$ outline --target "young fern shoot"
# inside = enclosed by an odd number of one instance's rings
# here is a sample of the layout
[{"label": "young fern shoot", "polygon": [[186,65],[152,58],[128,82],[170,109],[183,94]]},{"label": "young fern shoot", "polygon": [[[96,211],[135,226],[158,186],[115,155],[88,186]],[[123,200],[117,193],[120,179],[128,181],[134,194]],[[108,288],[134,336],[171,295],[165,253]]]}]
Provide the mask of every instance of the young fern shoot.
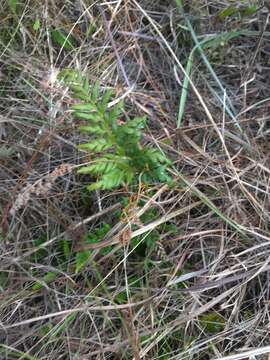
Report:
[{"label": "young fern shoot", "polygon": [[74,98],[78,100],[77,104],[72,106],[73,113],[74,117],[85,120],[87,124],[80,127],[80,130],[89,134],[89,141],[78,147],[89,152],[93,158],[92,163],[88,166],[83,166],[79,169],[79,173],[93,175],[96,181],[88,186],[89,191],[97,189],[106,190],[114,189],[124,185],[136,185],[139,181],[145,184],[160,182],[168,182],[170,178],[167,172],[167,168],[170,162],[159,150],[147,145],[141,145],[142,132],[146,123],[146,116],[129,118],[125,121],[119,120],[123,117],[124,107],[124,103],[120,102],[109,108],[109,103],[112,98],[113,93],[111,90],[107,90],[101,95],[98,82],[90,91],[88,80],[75,73],[71,78],[70,73],[65,78]]}]

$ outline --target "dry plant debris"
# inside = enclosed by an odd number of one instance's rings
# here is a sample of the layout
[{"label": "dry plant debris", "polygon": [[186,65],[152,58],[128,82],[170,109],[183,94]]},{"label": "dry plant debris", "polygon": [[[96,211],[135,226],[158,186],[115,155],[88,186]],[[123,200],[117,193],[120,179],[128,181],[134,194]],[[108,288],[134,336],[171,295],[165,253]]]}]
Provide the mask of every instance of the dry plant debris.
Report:
[{"label": "dry plant debris", "polygon": [[[75,359],[181,359],[190,360],[231,359],[268,360],[270,355],[269,340],[270,208],[269,189],[270,169],[269,146],[270,126],[269,1],[148,0],[74,1],[2,0],[0,4],[0,259],[0,359]],[[74,119],[70,110],[76,102],[68,88],[59,79],[59,72],[69,69],[80,72],[93,85],[98,79],[102,91],[113,89],[116,101],[125,100],[126,108],[118,122],[124,123],[128,117],[145,116],[149,119],[141,140],[143,145],[159,149],[173,162],[169,169],[173,186],[157,182],[141,188],[122,186],[111,191],[97,190],[88,193],[86,186],[92,181],[91,176],[78,174],[77,169],[92,162],[91,154],[79,149],[89,139],[78,130],[85,124],[84,119]]]}]

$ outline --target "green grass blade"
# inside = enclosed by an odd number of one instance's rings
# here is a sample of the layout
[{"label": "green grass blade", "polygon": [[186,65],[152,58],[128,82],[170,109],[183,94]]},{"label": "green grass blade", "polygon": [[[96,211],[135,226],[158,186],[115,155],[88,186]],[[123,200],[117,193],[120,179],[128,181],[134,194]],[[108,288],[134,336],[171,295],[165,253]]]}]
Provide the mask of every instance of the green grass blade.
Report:
[{"label": "green grass blade", "polygon": [[[210,73],[220,89],[222,94],[226,93],[226,91],[221,83],[214,70],[207,58],[203,49],[204,47],[208,48],[213,47],[218,45],[221,41],[226,42],[243,34],[241,31],[233,31],[220,34],[217,36],[205,39],[200,42],[197,37],[195,32],[189,20],[185,14],[180,0],[176,0],[177,6],[184,17],[191,35],[195,44],[195,46],[192,50],[189,56],[185,71],[186,71],[185,78],[184,77],[183,87],[180,98],[179,109],[177,123],[177,128],[181,127],[187,97],[188,91],[189,79],[191,71],[192,65],[193,56],[196,50],[199,50],[200,55],[208,69]],[[227,96],[227,103],[224,105],[223,97],[218,95],[211,87],[210,91],[211,90],[220,103],[223,108],[224,106],[228,115],[234,120],[237,127],[242,132],[241,128],[235,117],[235,110],[232,103]]]},{"label": "green grass blade", "polygon": [[193,57],[194,51],[192,50],[189,56],[187,64],[185,69],[186,73],[185,77],[184,78],[182,90],[180,98],[179,109],[177,123],[177,128],[181,128],[184,113],[187,96],[188,95],[189,81],[191,70],[193,62]]}]

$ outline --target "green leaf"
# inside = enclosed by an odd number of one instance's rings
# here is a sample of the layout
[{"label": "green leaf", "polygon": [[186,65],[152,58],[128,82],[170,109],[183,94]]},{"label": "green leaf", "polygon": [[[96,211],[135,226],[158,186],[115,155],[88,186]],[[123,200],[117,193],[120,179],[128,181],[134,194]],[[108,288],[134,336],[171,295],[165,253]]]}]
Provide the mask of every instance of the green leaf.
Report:
[{"label": "green leaf", "polygon": [[[88,235],[85,239],[85,243],[88,244],[94,244],[101,240],[107,233],[110,229],[111,227],[110,225],[106,223],[102,223],[97,229],[89,234]],[[85,250],[87,251],[82,251],[77,253],[76,256],[76,265],[75,272],[78,273],[87,263],[92,252],[92,250]],[[110,246],[105,249],[101,249],[101,254],[104,255],[109,251],[110,251],[111,247]]]},{"label": "green leaf", "polygon": [[[47,272],[49,273],[45,274],[42,280],[44,283],[48,284],[54,281],[57,276],[57,273],[53,272]],[[42,282],[38,282],[38,281],[32,285],[32,290],[38,290],[42,288],[43,286]]]},{"label": "green leaf", "polygon": [[168,182],[170,178],[167,173],[167,167],[170,163],[166,156],[160,151],[140,143],[142,132],[147,120],[146,116],[138,116],[130,119],[125,113],[125,122],[121,121],[121,117],[124,111],[124,102],[120,101],[108,110],[108,105],[113,93],[111,89],[105,90],[100,100],[100,87],[97,81],[89,91],[87,78],[79,74],[66,71],[62,76],[74,82],[67,82],[74,98],[82,101],[72,106],[74,117],[90,121],[90,125],[81,126],[80,130],[90,134],[93,138],[78,147],[96,155],[96,160],[90,166],[82,166],[78,172],[81,174],[92,174],[97,180],[86,188],[91,191],[95,189],[108,190],[124,185],[136,184],[139,178],[146,183],[160,181],[164,181]]},{"label": "green leaf", "polygon": [[87,186],[87,189],[90,191],[99,190],[103,188],[103,183],[102,181],[98,181],[96,182],[91,184]]},{"label": "green leaf", "polygon": [[240,13],[242,17],[248,16],[252,15],[258,11],[258,9],[256,5],[250,5],[252,6],[248,6],[241,9],[240,7]]},{"label": "green leaf", "polygon": [[204,329],[213,334],[219,333],[220,332],[224,330],[225,325],[224,318],[216,312],[215,311],[211,311],[211,312],[201,315],[199,318],[200,323]]},{"label": "green leaf", "polygon": [[128,125],[134,128],[139,129],[143,129],[145,126],[147,119],[147,117],[146,116],[142,116],[140,117],[136,117],[131,120],[128,121]]},{"label": "green leaf", "polygon": [[249,6],[244,6],[239,8],[235,7],[228,7],[224,9],[218,13],[219,18],[223,20],[224,19],[227,17],[229,17],[239,14],[243,17],[252,15],[257,12],[258,9],[256,5],[253,5]]},{"label": "green leaf", "polygon": [[78,118],[91,121],[96,123],[99,122],[100,122],[99,114],[95,113],[78,112],[74,112],[73,115]]},{"label": "green leaf", "polygon": [[71,254],[70,246],[68,241],[64,239],[62,241],[62,246],[63,254],[65,258],[66,262],[68,260]]},{"label": "green leaf", "polygon": [[123,184],[126,177],[126,174],[122,171],[118,169],[113,169],[113,170],[103,175],[100,180],[86,187],[90,191],[99,189],[104,190],[108,190],[119,187],[122,183]]},{"label": "green leaf", "polygon": [[92,90],[91,97],[92,101],[95,103],[97,102],[99,94],[99,90],[100,84],[98,80],[97,80],[94,85]]},{"label": "green leaf", "polygon": [[17,4],[17,0],[9,0],[9,6],[12,12],[14,12],[16,15]]},{"label": "green leaf", "polygon": [[107,108],[108,104],[113,93],[113,91],[111,90],[106,90],[104,93],[104,94],[101,101],[98,105],[98,109],[102,111],[102,113],[103,111],[104,113]]},{"label": "green leaf", "polygon": [[127,169],[129,170],[125,170],[125,182],[127,185],[131,184],[135,176],[134,170],[133,172],[131,168]]},{"label": "green leaf", "polygon": [[177,6],[181,8],[182,8],[182,0],[175,0]]},{"label": "green leaf", "polygon": [[[40,248],[40,249],[36,251],[36,252],[32,254],[31,259],[36,262],[38,262],[42,259],[43,259],[49,255],[49,253],[47,249],[45,248]],[[32,240],[33,244],[35,247],[39,247],[41,245],[47,240],[47,235],[43,234],[45,235],[40,236],[39,238],[35,239]]]},{"label": "green leaf", "polygon": [[96,105],[93,103],[85,103],[81,104],[78,104],[72,105],[71,109],[74,110],[78,110],[80,112],[96,110]]},{"label": "green leaf", "polygon": [[171,162],[166,158],[167,157],[158,150],[153,148],[147,148],[149,149],[145,149],[144,154],[145,157],[147,157],[153,162],[158,164],[159,163],[165,163],[169,164]]},{"label": "green leaf", "polygon": [[126,304],[127,302],[127,294],[126,290],[120,292],[115,296],[114,301],[118,304]]},{"label": "green leaf", "polygon": [[115,165],[114,163],[106,159],[103,161],[98,161],[94,164],[80,168],[78,172],[82,174],[88,174],[86,173],[92,174],[90,173],[97,174],[101,174],[107,172],[109,172],[114,169]]},{"label": "green leaf", "polygon": [[39,334],[43,337],[47,335],[52,329],[53,328],[53,324],[49,322],[49,323],[46,324],[39,327],[38,330],[38,334]]},{"label": "green leaf", "polygon": [[238,13],[239,11],[239,9],[235,7],[228,7],[224,9],[219,12],[218,15],[220,19],[223,19],[227,17],[230,17]]},{"label": "green leaf", "polygon": [[33,30],[37,32],[40,28],[40,19],[38,18],[36,18],[33,25]]},{"label": "green leaf", "polygon": [[105,174],[102,178],[103,185],[103,189],[111,189],[119,186],[123,181],[125,177],[125,174],[120,170],[116,168],[116,169],[111,170],[109,173]]},{"label": "green leaf", "polygon": [[79,129],[83,132],[89,132],[95,134],[101,135],[105,133],[105,132],[101,127],[92,125],[88,125],[90,126],[80,126]]},{"label": "green leaf", "polygon": [[104,118],[108,124],[115,127],[116,126],[119,128],[119,127],[120,126],[116,125],[116,119],[117,121],[121,116],[123,112],[123,109],[121,104],[117,104],[112,110],[108,111],[104,114]]},{"label": "green leaf", "polygon": [[63,31],[54,29],[56,30],[54,30],[51,31],[51,35],[53,42],[54,42],[62,47],[67,50],[72,50],[74,47],[72,43],[71,37],[70,35],[66,35]]},{"label": "green leaf", "polygon": [[106,223],[102,223],[101,226],[99,226],[96,230],[95,228],[94,235],[99,238],[97,239],[102,239],[108,232],[111,228],[111,226],[110,225]]},{"label": "green leaf", "polygon": [[106,150],[104,149],[108,149],[114,145],[106,140],[106,139],[101,138],[99,139],[94,140],[90,143],[88,143],[79,145],[79,148],[82,149],[89,151],[100,152]]},{"label": "green leaf", "polygon": [[86,93],[89,93],[89,83],[88,76],[86,76],[84,80],[83,78],[83,88]]},{"label": "green leaf", "polygon": [[85,250],[87,251],[82,251],[77,253],[75,262],[76,264],[75,268],[75,272],[76,274],[86,265],[91,254],[91,251],[89,250]]},{"label": "green leaf", "polygon": [[74,81],[74,82],[71,81],[68,83],[70,88],[74,93],[74,94],[76,97],[77,98],[85,101],[89,101],[89,96],[87,92],[85,90],[81,85]]}]

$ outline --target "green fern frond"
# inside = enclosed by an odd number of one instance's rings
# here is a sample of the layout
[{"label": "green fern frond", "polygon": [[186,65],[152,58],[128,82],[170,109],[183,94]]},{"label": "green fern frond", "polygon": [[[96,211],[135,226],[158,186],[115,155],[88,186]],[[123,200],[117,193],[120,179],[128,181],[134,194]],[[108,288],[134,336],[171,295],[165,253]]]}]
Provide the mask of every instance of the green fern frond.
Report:
[{"label": "green fern frond", "polygon": [[97,107],[100,111],[105,112],[108,106],[108,104],[113,94],[113,91],[111,90],[105,90],[105,91],[100,102],[97,103]]},{"label": "green fern frond", "polygon": [[100,135],[104,134],[105,132],[100,126],[90,125],[86,126],[80,126],[79,129],[83,132],[88,132],[93,134]]},{"label": "green fern frond", "polygon": [[102,122],[101,121],[101,119],[98,113],[91,112],[87,113],[88,112],[79,112],[77,111],[73,113],[73,116],[81,119],[90,121],[94,123]]},{"label": "green fern frond", "polygon": [[99,138],[92,141],[92,142],[79,145],[79,148],[85,150],[87,150],[91,152],[100,152],[110,148],[113,146],[113,143],[106,141],[107,140],[103,138]]},{"label": "green fern frond", "polygon": [[166,156],[161,153],[158,149],[147,146],[143,146],[140,141],[147,120],[145,116],[130,118],[123,116],[124,110],[124,103],[121,101],[109,108],[109,104],[113,95],[113,90],[107,89],[101,94],[99,82],[96,82],[91,90],[86,77],[82,77],[77,71],[73,73],[69,70],[63,77],[72,92],[73,97],[82,101],[71,107],[74,116],[83,120],[87,120],[89,125],[80,126],[80,130],[90,134],[89,142],[79,145],[79,148],[88,151],[94,156],[94,160],[91,165],[80,167],[79,174],[91,174],[96,178],[96,182],[86,187],[90,190],[100,189],[105,190],[110,190],[125,185],[136,184],[140,178],[144,183],[161,182],[166,182],[170,180],[167,170],[170,163]]},{"label": "green fern frond", "polygon": [[99,91],[100,85],[99,81],[96,81],[92,89],[91,96],[92,101],[95,103],[98,101]]},{"label": "green fern frond", "polygon": [[82,174],[98,174],[107,173],[111,171],[115,168],[115,164],[106,159],[105,160],[99,159],[99,161],[95,161],[97,162],[89,166],[87,166],[80,168],[78,172]]},{"label": "green fern frond", "polygon": [[96,107],[94,103],[86,103],[82,104],[78,104],[72,105],[71,109],[73,110],[77,110],[81,112],[86,112],[94,110],[96,110]]},{"label": "green fern frond", "polygon": [[87,189],[90,191],[103,189],[104,185],[103,187],[103,181],[97,181],[87,186]]}]

